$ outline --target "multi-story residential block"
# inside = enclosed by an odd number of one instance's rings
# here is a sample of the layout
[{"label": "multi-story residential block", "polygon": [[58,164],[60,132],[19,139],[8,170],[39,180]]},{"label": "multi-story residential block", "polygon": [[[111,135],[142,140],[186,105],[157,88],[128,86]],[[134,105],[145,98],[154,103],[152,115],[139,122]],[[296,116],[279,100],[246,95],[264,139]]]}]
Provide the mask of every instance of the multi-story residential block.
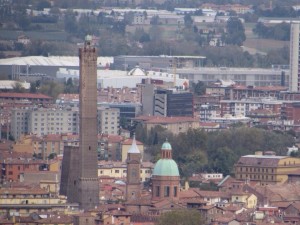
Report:
[{"label": "multi-story residential block", "polygon": [[122,156],[121,151],[121,144],[124,138],[123,137],[119,135],[115,135],[101,134],[102,135],[98,135],[98,160],[103,160],[120,161]]},{"label": "multi-story residential block", "polygon": [[200,121],[208,121],[210,118],[215,117],[218,115],[220,110],[218,109],[220,108],[219,105],[213,104],[203,104],[202,106],[201,104],[199,111],[200,111],[199,113]]},{"label": "multi-story residential block", "polygon": [[27,108],[23,109],[13,109],[11,112],[11,124],[10,122],[11,129],[11,133],[15,139],[16,140],[17,140],[24,134],[28,134],[29,132],[28,123],[30,112],[33,109]]},{"label": "multi-story residential block", "polygon": [[47,109],[41,108],[31,111],[28,120],[28,126],[30,133],[37,134],[35,135],[41,136],[49,134],[74,133],[78,133],[78,129],[79,125],[78,120],[78,109],[70,109],[66,110],[60,109]]},{"label": "multi-story residential block", "polygon": [[221,116],[223,116],[227,114],[232,115],[239,115],[246,116],[253,110],[262,109],[266,109],[279,115],[280,113],[282,101],[276,100],[277,99],[263,98],[247,98],[249,99],[233,100],[222,100],[220,101],[221,107]]},{"label": "multi-story residential block", "polygon": [[291,24],[290,43],[290,75],[289,86],[289,90],[293,92],[299,92],[300,90],[300,81],[299,83],[300,75],[300,48],[299,50],[300,44],[300,22],[292,22]]},{"label": "multi-story residential block", "polygon": [[239,180],[248,181],[255,181],[261,184],[261,185],[285,183],[288,179],[288,175],[290,172],[299,171],[300,167],[300,159],[292,157],[286,156],[282,156],[266,155],[258,154],[256,155],[250,155],[242,156],[234,166],[235,178]]},{"label": "multi-story residential block", "polygon": [[116,135],[119,133],[120,123],[119,125],[120,119],[120,110],[117,108],[99,107],[97,113],[98,111],[98,133],[105,134],[109,134]]},{"label": "multi-story residential block", "polygon": [[5,157],[7,158],[0,160],[1,166],[0,164],[1,170],[1,180],[2,182],[7,181],[13,182],[20,181],[20,175],[25,172],[50,171],[55,171],[55,172],[59,171],[60,167],[60,162],[57,160],[49,160],[51,161],[33,159],[31,158],[13,158]]},{"label": "multi-story residential block", "polygon": [[[69,133],[72,134],[79,134],[79,111],[77,107],[69,108],[35,108],[15,109],[12,111],[11,124],[11,132],[15,139],[19,140],[22,135],[31,134],[41,137],[50,134],[54,134],[56,135]],[[98,133],[111,134],[117,135],[119,133],[120,111],[119,107],[99,107],[98,112]],[[133,112],[124,110],[125,115],[127,113],[131,115],[132,112],[135,117],[135,109]]]},{"label": "multi-story residential block", "polygon": [[284,120],[293,121],[293,124],[298,125],[300,124],[300,101],[283,101],[281,109],[281,119]]},{"label": "multi-story residential block", "polygon": [[[74,207],[74,209],[78,208],[78,204],[67,204],[66,199],[53,194],[46,188],[25,186],[23,187],[2,187],[0,191],[0,210],[1,214],[13,215],[22,216],[28,216],[32,213],[41,212],[41,211],[46,212],[51,212],[56,211],[65,212],[65,210],[69,208]],[[51,222],[46,224],[52,224]]]},{"label": "multi-story residential block", "polygon": [[[127,174],[127,166],[126,162],[103,161],[102,161],[99,161],[98,166],[98,176],[108,176],[110,177],[123,179],[126,178]],[[147,181],[151,178],[152,171],[154,166],[154,164],[150,162],[142,162],[141,165],[140,173],[140,177],[142,182]]]},{"label": "multi-story residential block", "polygon": [[281,92],[285,91],[289,88],[282,86],[249,86],[237,85],[233,82],[227,82],[220,80],[222,81],[217,82],[212,85],[209,85],[206,89],[206,94],[211,95],[219,95],[223,96],[223,99],[228,100],[239,100],[245,98],[269,98],[267,97],[275,98],[279,98]]},{"label": "multi-story residential block", "polygon": [[13,151],[18,152],[27,152],[27,153],[40,155],[43,159],[46,159],[50,154],[54,154],[59,155],[63,153],[64,145],[63,138],[62,140],[62,135],[50,134],[49,134],[42,137],[39,137],[35,135],[24,135],[20,137],[20,139],[15,142],[12,146]]}]

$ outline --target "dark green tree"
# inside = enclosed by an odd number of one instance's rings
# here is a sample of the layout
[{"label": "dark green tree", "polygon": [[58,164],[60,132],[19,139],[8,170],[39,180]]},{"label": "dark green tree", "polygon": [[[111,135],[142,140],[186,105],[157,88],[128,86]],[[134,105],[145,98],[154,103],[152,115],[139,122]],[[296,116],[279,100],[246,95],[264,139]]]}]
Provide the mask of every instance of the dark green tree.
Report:
[{"label": "dark green tree", "polygon": [[196,83],[193,82],[191,86],[191,88],[194,94],[195,93],[197,95],[201,95],[205,94],[206,89],[206,85],[203,83],[205,82],[199,81]]},{"label": "dark green tree", "polygon": [[228,21],[227,22],[226,28],[227,30],[225,38],[225,43],[227,44],[231,44],[241,46],[246,39],[245,30],[243,25],[241,21],[238,17],[230,17]]},{"label": "dark green tree", "polygon": [[184,209],[180,210],[175,210],[168,212],[162,214],[159,218],[157,225],[203,225],[206,223],[205,222],[201,215],[197,210],[189,209]]}]

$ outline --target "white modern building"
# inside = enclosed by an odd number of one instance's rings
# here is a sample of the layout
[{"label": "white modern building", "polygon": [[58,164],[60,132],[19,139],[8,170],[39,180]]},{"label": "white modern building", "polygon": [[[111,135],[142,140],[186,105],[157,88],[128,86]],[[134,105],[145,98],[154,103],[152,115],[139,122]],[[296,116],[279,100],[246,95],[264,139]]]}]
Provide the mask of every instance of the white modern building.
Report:
[{"label": "white modern building", "polygon": [[243,68],[221,67],[213,67],[183,68],[178,68],[177,72],[180,78],[184,78],[188,79],[193,82],[197,83],[199,81],[209,84],[216,82],[218,80],[231,80],[240,85],[251,86],[287,86],[290,72],[288,66],[275,66],[271,68]]},{"label": "white modern building", "polygon": [[290,78],[289,83],[290,91],[294,92],[298,92],[300,89],[299,85],[300,83],[300,53],[299,55],[300,49],[300,22],[294,22],[292,23],[291,24],[290,45]]},{"label": "white modern building", "polygon": [[[97,70],[97,82],[98,88],[110,88],[108,87],[117,88],[121,88],[126,87],[131,88],[135,88],[137,84],[141,84],[143,80],[148,79],[162,80],[165,83],[169,83],[178,87],[186,87],[184,86],[190,82],[184,78],[179,78],[179,75],[173,73],[154,71],[146,71],[138,67],[137,67],[129,71],[115,70]],[[57,79],[64,79],[66,80],[70,78],[73,79],[79,79],[79,70],[73,69],[60,68],[56,75]]]}]

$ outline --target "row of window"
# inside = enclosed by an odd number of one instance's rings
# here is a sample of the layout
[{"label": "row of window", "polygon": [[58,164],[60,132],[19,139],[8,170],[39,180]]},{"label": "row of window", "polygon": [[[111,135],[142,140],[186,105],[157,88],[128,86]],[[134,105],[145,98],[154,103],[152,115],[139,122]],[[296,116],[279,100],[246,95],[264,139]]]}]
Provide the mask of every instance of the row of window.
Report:
[{"label": "row of window", "polygon": [[[151,170],[145,170],[146,175],[147,174],[151,173]],[[114,173],[120,173],[120,170],[115,170]],[[103,174],[103,170],[100,170],[100,174]],[[123,173],[127,173],[127,170],[123,170]],[[140,170],[141,175],[143,172],[143,170]],[[112,172],[112,171],[111,170],[111,172]]]},{"label": "row of window", "polygon": [[240,167],[240,171],[243,172],[241,171],[252,172],[266,172],[266,173],[270,172],[274,173],[274,169],[272,168],[253,168],[249,167],[251,168],[245,167],[247,168]]},{"label": "row of window", "polygon": [[[164,186],[163,189],[163,197],[170,197],[170,186]],[[160,191],[161,193],[161,188],[160,186],[156,186],[155,189],[156,198],[157,197],[162,197]],[[177,197],[177,186],[173,187],[173,196],[176,197]]]},{"label": "row of window", "polygon": [[242,174],[240,174],[240,179],[247,178],[245,179],[249,178],[251,179],[266,180],[270,180],[274,181],[274,177],[273,175],[269,176],[271,175],[250,175],[248,176],[247,174],[244,178]]}]

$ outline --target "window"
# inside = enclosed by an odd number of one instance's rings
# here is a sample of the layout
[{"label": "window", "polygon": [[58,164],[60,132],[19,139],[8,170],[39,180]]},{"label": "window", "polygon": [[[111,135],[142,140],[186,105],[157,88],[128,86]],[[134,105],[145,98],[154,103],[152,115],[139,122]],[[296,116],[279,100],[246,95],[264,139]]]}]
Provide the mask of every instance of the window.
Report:
[{"label": "window", "polygon": [[177,197],[177,186],[175,186],[174,189],[174,197]]},{"label": "window", "polygon": [[119,173],[119,170],[115,170],[115,173]]},{"label": "window", "polygon": [[158,186],[156,186],[156,197],[159,197],[160,195],[160,187]]},{"label": "window", "polygon": [[169,197],[170,193],[170,187],[169,186],[165,186],[164,189],[164,197]]}]

